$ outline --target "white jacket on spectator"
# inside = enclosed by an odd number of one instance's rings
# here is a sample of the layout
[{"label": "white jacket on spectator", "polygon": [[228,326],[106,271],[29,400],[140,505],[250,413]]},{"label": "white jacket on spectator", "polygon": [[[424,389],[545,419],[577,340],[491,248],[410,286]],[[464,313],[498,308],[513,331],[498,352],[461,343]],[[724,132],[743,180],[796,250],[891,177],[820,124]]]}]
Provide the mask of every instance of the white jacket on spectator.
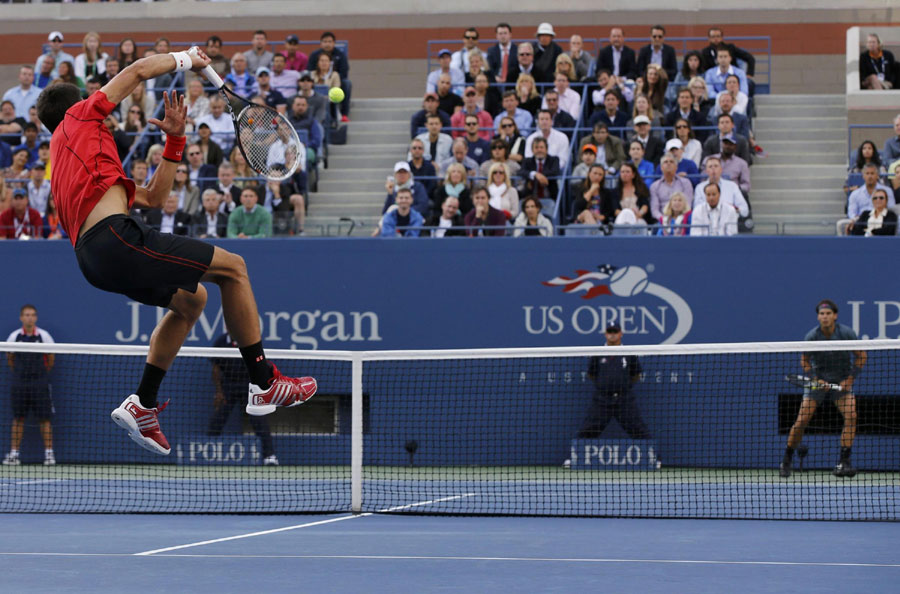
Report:
[{"label": "white jacket on spectator", "polygon": [[[546,237],[552,237],[554,234],[553,224],[548,218],[541,213],[538,213],[537,222],[541,236]],[[516,228],[513,233],[514,237],[520,237],[525,235],[525,230],[523,227],[528,227],[528,221],[527,216],[523,211],[515,218],[514,225]]]},{"label": "white jacket on spectator", "polygon": [[[738,185],[730,180],[720,179],[719,183],[720,191],[720,202],[736,208],[740,215],[745,217],[749,215],[749,206]],[[706,204],[705,189],[709,183],[707,179],[695,186],[692,209],[696,210],[701,204]]]},{"label": "white jacket on spectator", "polygon": [[[421,141],[425,147],[424,158],[433,162],[436,167],[443,161],[447,159],[451,156],[451,152],[453,140],[450,136],[444,133],[439,133],[436,150],[436,158],[432,160],[431,149],[431,143],[428,132],[425,132],[416,136],[416,139]],[[408,151],[407,160],[411,160],[412,156]]]},{"label": "white jacket on spectator", "polygon": [[[547,142],[548,154],[558,158],[560,162],[560,171],[565,170],[567,164],[570,156],[569,146],[570,142],[568,137],[563,133],[555,129],[551,129]],[[526,145],[524,157],[527,158],[533,157],[532,144],[533,140],[542,134],[540,130],[530,134],[526,140]]]},{"label": "white jacket on spectator", "polygon": [[700,205],[692,208],[690,236],[725,236],[738,234],[738,218],[737,211],[731,206],[720,200],[716,208],[711,209],[705,199]]}]

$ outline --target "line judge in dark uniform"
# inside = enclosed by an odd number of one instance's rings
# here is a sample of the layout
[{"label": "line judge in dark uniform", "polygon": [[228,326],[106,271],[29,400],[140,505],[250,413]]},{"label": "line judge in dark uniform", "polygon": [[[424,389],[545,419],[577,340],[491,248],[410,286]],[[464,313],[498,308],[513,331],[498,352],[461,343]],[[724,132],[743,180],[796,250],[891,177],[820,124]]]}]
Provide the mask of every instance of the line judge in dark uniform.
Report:
[{"label": "line judge in dark uniform", "polygon": [[[615,356],[603,355],[589,358],[588,376],[594,382],[595,390],[591,406],[578,433],[579,438],[599,438],[611,420],[615,417],[631,439],[650,439],[651,435],[641,416],[632,391],[633,385],[638,381],[642,370],[637,356],[631,355]],[[622,346],[622,331],[619,324],[613,322],[605,329],[606,346]]]}]

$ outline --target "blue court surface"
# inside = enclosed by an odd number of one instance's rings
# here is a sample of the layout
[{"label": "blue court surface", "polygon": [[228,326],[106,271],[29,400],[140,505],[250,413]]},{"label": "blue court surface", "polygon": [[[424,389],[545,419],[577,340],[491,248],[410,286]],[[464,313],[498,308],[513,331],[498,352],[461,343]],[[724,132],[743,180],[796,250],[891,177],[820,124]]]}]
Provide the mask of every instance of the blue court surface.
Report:
[{"label": "blue court surface", "polygon": [[10,514],[0,516],[0,592],[47,592],[315,592],[713,592],[900,592],[900,523],[484,517],[453,517],[352,514],[283,516]]}]

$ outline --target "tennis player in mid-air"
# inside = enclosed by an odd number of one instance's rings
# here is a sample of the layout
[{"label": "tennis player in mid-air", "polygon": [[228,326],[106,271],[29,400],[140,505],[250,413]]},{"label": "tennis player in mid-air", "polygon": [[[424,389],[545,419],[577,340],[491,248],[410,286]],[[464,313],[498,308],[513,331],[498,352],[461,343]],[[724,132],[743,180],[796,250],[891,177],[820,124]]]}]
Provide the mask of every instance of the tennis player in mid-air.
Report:
[{"label": "tennis player in mid-air", "polygon": [[79,266],[86,279],[97,288],[125,295],[138,302],[169,309],[153,331],[143,374],[137,390],[112,412],[112,418],[140,445],[163,456],[170,453],[170,446],[159,425],[158,414],[167,405],[157,406],[157,393],[164,376],[205,305],[208,296],[200,281],[219,285],[225,322],[239,348],[251,379],[246,410],[252,415],[266,415],[279,407],[300,405],[314,395],[318,386],[312,377],[291,378],[284,376],[264,357],[257,308],[243,258],[219,247],[182,236],[158,233],[128,215],[130,207],[160,208],[171,187],[185,144],[186,109],[183,96],[164,94],[164,120],[150,119],[166,136],[164,158],[147,187],[138,187],[125,176],[112,135],[103,124],[104,118],[142,82],[167,73],[202,70],[211,60],[203,53],[176,52],[145,57],[131,64],[85,101],[78,87],[70,84],[54,84],[43,90],[37,101],[38,117],[51,131],[52,189],[61,223],[73,243]]}]

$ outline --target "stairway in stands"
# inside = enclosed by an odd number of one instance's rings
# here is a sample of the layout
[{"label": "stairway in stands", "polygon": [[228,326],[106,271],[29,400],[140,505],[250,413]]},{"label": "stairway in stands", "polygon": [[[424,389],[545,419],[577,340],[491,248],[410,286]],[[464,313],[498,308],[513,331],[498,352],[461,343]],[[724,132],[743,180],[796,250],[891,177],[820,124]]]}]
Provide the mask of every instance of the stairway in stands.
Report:
[{"label": "stairway in stands", "polygon": [[405,98],[382,98],[378,99],[354,99],[349,126],[347,144],[329,146],[329,167],[320,169],[318,192],[311,194],[306,227],[307,235],[346,235],[350,227],[348,223],[340,223],[340,218],[349,218],[359,222],[351,234],[355,236],[369,236],[380,218],[385,195],[384,185],[388,175],[392,175],[394,162],[405,160],[409,141],[409,120],[413,113],[421,108],[421,100]]},{"label": "stairway in stands", "polygon": [[842,188],[846,177],[847,159],[847,123],[845,99],[844,95],[758,95],[754,128],[756,140],[768,153],[768,158],[756,160],[751,168],[751,201],[758,234],[775,234],[777,225],[779,231],[789,235],[811,234],[820,235],[834,235],[834,223],[843,216],[846,198]]}]

